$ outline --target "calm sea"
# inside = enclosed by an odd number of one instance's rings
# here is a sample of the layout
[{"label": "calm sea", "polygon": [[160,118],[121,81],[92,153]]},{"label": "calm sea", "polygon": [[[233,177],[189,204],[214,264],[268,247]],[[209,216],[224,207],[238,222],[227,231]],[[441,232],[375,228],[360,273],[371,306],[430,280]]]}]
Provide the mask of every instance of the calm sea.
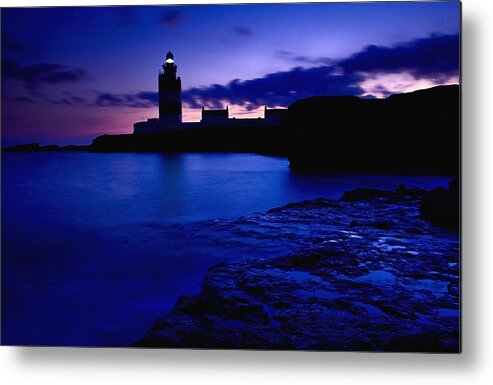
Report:
[{"label": "calm sea", "polygon": [[449,177],[410,177],[362,175],[307,176],[290,172],[287,159],[248,154],[96,154],[79,152],[55,153],[2,154],[2,340],[3,344],[43,345],[126,346],[137,340],[158,317],[170,309],[180,295],[197,292],[206,270],[216,262],[258,256],[271,257],[288,252],[291,245],[265,237],[253,240],[247,235],[235,235],[218,229],[216,224],[292,202],[320,197],[338,198],[345,191],[359,187],[393,188],[404,183],[426,188],[447,186]]}]

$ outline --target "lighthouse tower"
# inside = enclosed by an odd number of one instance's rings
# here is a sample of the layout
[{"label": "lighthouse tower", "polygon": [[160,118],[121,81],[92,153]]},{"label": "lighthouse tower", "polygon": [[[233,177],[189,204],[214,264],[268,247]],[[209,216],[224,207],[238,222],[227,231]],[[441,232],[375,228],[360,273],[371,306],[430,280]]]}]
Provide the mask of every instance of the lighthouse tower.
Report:
[{"label": "lighthouse tower", "polygon": [[168,51],[165,62],[162,65],[163,71],[159,73],[158,77],[159,89],[159,124],[162,129],[171,129],[180,127],[182,120],[181,80],[180,77],[176,76],[177,69],[172,52]]}]

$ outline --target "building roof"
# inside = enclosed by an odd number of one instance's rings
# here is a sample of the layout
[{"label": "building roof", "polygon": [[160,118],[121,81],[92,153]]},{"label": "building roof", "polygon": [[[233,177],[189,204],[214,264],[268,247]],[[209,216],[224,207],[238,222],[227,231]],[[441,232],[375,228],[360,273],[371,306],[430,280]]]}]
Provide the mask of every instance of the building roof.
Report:
[{"label": "building roof", "polygon": [[228,116],[228,107],[224,108],[226,109],[214,110],[204,110],[206,109],[202,108],[202,113],[203,117],[205,115],[224,115]]}]

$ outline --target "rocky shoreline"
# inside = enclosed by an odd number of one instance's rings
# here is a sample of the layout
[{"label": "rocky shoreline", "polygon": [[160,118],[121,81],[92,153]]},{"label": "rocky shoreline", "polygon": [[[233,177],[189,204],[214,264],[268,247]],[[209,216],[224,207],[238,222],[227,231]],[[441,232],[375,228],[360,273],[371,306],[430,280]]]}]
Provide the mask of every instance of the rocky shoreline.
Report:
[{"label": "rocky shoreline", "polygon": [[430,192],[416,188],[402,186],[393,191],[359,189],[348,192],[339,200],[319,199],[290,204],[269,211],[247,221],[259,221],[273,232],[282,229],[284,235],[309,239],[308,245],[279,258],[254,258],[246,261],[221,263],[212,267],[204,279],[201,292],[195,295],[182,296],[171,311],[156,322],[134,346],[143,347],[247,349],[365,351],[460,352],[460,309],[459,278],[460,264],[459,235],[456,229],[438,226],[424,218],[419,207]]}]

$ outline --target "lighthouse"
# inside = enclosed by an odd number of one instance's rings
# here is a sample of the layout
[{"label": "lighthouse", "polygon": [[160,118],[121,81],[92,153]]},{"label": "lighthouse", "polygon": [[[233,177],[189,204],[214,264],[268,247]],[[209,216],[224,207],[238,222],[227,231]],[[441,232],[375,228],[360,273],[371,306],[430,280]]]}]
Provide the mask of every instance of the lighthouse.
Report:
[{"label": "lighthouse", "polygon": [[181,80],[177,75],[177,66],[174,61],[174,56],[172,52],[168,51],[165,62],[162,65],[163,71],[160,71],[158,77],[159,99],[159,125],[164,129],[171,129],[180,127],[182,120]]},{"label": "lighthouse", "polygon": [[271,109],[265,108],[265,118],[229,118],[229,110],[227,106],[225,109],[213,110],[202,108],[202,118],[200,122],[182,122],[182,111],[181,78],[177,76],[177,66],[174,60],[174,56],[172,52],[168,51],[164,62],[158,76],[158,85],[159,113],[158,117],[149,118],[145,121],[141,121],[134,123],[134,134],[142,134],[164,132],[170,130],[180,129],[183,130],[200,128],[221,127],[233,127],[240,126],[244,127],[267,126],[280,126],[281,122],[281,118],[288,109]]}]

